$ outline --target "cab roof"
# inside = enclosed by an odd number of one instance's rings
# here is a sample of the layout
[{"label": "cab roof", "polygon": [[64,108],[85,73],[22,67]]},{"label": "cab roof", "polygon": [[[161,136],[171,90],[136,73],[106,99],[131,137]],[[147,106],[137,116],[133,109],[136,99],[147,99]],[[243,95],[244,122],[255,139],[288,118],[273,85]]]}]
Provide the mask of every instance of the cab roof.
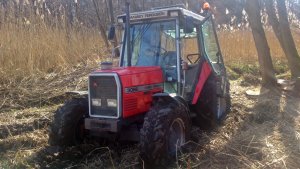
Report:
[{"label": "cab roof", "polygon": [[[191,17],[196,20],[202,21],[206,18],[202,16],[186,9],[182,7],[172,6],[171,7],[167,7],[155,8],[151,10],[136,12],[130,13],[130,21],[137,21],[153,19],[169,18],[181,16],[186,17]],[[125,22],[126,15],[124,14],[118,16],[118,22]]]}]

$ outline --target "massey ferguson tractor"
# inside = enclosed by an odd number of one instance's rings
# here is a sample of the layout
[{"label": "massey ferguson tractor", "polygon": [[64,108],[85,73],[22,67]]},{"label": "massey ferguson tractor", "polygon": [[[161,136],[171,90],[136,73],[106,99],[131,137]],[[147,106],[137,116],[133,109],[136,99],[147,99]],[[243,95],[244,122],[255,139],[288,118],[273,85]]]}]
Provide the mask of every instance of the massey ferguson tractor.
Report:
[{"label": "massey ferguson tractor", "polygon": [[[67,102],[55,112],[54,119],[50,127],[49,140],[49,145],[65,147],[82,143],[87,138],[93,138],[116,141],[124,140],[138,142],[141,157],[146,161],[158,164],[174,157],[180,149],[190,138],[191,126],[199,126],[203,128],[211,128],[219,124],[230,110],[230,104],[229,84],[212,16],[209,12],[204,15],[194,13],[180,6],[160,7],[149,11],[137,12],[129,14],[129,8],[126,15],[118,16],[117,28],[123,32],[123,37],[120,43],[119,67],[113,67],[111,63],[102,63],[100,68],[89,74],[88,81],[88,92],[75,92],[76,96]],[[112,26],[108,34],[109,39],[114,39],[116,27]]]}]

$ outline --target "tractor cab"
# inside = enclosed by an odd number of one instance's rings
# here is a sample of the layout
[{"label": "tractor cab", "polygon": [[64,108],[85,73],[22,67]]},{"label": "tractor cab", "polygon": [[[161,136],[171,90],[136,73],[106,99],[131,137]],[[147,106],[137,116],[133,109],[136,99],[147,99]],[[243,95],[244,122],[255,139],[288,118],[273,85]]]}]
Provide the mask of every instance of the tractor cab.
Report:
[{"label": "tractor cab", "polygon": [[[130,23],[128,28],[126,28],[126,15],[118,16],[118,22],[124,30],[124,35],[121,44],[120,67],[136,66],[139,67],[158,66],[162,68],[164,80],[164,92],[174,96],[180,96],[187,100],[192,104],[194,99],[195,104],[200,93],[195,92],[199,77],[199,73],[203,71],[200,75],[204,77],[202,84],[206,81],[210,73],[214,73],[219,79],[222,84],[222,77],[225,76],[225,70],[218,42],[211,15],[204,16],[194,13],[183,8],[174,6],[176,7],[157,8],[150,11],[130,13]],[[223,84],[219,85],[223,89],[225,84],[223,79]],[[202,87],[198,85],[198,92]]]}]

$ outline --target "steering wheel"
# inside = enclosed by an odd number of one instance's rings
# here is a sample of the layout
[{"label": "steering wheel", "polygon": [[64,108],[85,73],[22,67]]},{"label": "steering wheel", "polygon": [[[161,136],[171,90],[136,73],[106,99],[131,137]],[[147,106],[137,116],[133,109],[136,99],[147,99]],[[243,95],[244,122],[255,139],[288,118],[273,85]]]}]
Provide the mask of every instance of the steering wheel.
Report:
[{"label": "steering wheel", "polygon": [[[193,54],[188,54],[187,56],[187,60],[192,64],[194,64],[198,62],[200,58],[200,53],[195,53]],[[192,56],[196,56],[197,55],[198,56],[196,60],[193,62],[191,59]]]}]

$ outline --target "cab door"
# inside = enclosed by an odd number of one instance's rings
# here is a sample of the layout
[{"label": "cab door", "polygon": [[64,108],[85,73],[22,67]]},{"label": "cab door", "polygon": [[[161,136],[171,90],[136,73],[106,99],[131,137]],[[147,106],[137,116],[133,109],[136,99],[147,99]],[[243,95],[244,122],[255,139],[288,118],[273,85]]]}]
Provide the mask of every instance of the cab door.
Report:
[{"label": "cab door", "polygon": [[226,72],[219,44],[217,37],[216,31],[214,27],[214,23],[211,16],[202,24],[202,35],[203,41],[204,55],[206,59],[211,66],[212,70],[212,73],[215,75],[217,84],[217,94],[223,97],[226,93],[226,84],[227,86],[226,79]]}]

